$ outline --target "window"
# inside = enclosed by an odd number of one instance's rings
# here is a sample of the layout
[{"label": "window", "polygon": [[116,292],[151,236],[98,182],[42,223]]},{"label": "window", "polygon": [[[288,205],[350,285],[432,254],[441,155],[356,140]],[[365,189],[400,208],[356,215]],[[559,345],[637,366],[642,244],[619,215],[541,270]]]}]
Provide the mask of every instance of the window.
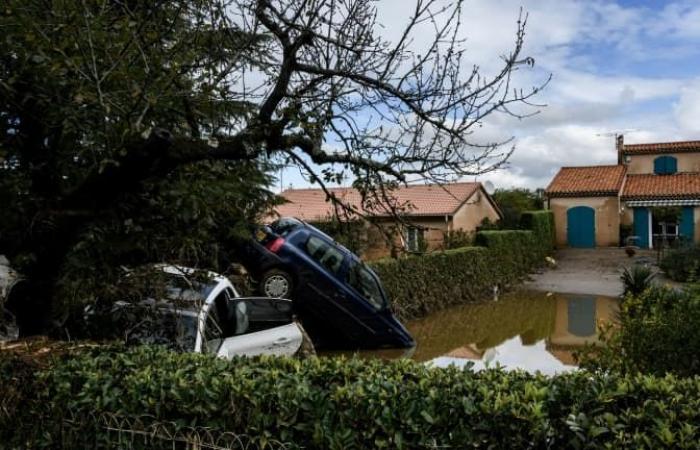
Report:
[{"label": "window", "polygon": [[283,237],[287,236],[290,232],[301,226],[303,224],[299,220],[292,218],[281,218],[270,225],[270,228],[277,234]]},{"label": "window", "polygon": [[669,156],[662,156],[654,159],[654,173],[661,175],[669,174],[673,174],[677,172],[677,161],[675,157]]},{"label": "window", "polygon": [[424,230],[420,228],[414,227],[409,227],[406,231],[406,249],[410,251],[415,252],[421,251],[421,246],[423,242],[424,236]]},{"label": "window", "polygon": [[364,297],[374,307],[379,310],[385,308],[386,302],[379,283],[374,275],[362,264],[352,261],[348,276],[348,284]]},{"label": "window", "polygon": [[341,268],[344,256],[340,251],[320,238],[312,236],[307,240],[306,249],[309,255],[332,273],[337,274]]}]

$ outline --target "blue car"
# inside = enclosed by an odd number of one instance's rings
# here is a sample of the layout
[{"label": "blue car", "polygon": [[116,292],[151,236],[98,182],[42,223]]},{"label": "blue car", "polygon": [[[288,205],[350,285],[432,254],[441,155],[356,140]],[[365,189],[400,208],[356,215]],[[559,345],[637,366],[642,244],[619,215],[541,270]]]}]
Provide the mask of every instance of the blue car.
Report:
[{"label": "blue car", "polygon": [[295,310],[316,345],[329,348],[379,348],[392,347],[407,348],[415,345],[413,338],[392,313],[386,295],[376,274],[355,255],[321,231],[311,225],[294,218],[281,218],[270,225],[255,229],[254,239],[247,243],[244,254],[244,262],[252,276],[258,280],[260,293],[268,297],[289,298],[293,300]]}]

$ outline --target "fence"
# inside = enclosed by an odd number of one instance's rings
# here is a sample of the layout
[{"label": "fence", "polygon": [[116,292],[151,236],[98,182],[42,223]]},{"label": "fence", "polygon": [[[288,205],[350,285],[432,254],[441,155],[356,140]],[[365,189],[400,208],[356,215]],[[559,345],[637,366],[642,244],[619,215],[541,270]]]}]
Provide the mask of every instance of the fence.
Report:
[{"label": "fence", "polygon": [[70,416],[64,419],[61,434],[61,448],[113,448],[129,450],[153,449],[190,450],[249,450],[263,448],[274,450],[285,450],[293,448],[292,444],[271,440],[261,444],[259,435],[254,441],[249,436],[203,427],[184,426],[174,422],[163,422],[146,415],[137,417],[108,413],[100,413],[87,416]]}]

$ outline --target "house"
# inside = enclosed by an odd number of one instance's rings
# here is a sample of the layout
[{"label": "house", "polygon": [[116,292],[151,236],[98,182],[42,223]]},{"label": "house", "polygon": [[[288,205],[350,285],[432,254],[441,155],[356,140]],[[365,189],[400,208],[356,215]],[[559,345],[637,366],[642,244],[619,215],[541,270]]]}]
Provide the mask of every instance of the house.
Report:
[{"label": "house", "polygon": [[700,242],[700,141],[692,141],[626,145],[622,136],[618,136],[616,145],[618,164],[561,168],[545,191],[547,207],[553,211],[555,219],[557,245],[586,248],[623,245],[627,234],[641,248],[652,248],[660,243],[673,241]]},{"label": "house", "polygon": [[[391,193],[398,205],[407,205],[404,214],[410,225],[396,229],[394,222],[388,213],[378,210],[374,212],[365,210],[363,211],[393,236],[393,244],[409,251],[418,251],[422,244],[428,251],[443,248],[445,233],[459,230],[468,233],[474,232],[485,219],[495,222],[502,217],[501,212],[491,197],[479,182],[463,182],[440,185],[414,185],[398,188]],[[334,217],[335,209],[322,189],[287,189],[280,194],[288,202],[274,208],[277,215],[296,217],[311,223],[326,222]],[[368,240],[369,246],[363,253],[363,258],[372,259],[388,256],[391,252],[391,246],[385,237],[380,233],[367,227],[367,232],[373,234]],[[361,201],[360,193],[352,188],[330,188],[329,191],[342,201],[359,208]]]}]

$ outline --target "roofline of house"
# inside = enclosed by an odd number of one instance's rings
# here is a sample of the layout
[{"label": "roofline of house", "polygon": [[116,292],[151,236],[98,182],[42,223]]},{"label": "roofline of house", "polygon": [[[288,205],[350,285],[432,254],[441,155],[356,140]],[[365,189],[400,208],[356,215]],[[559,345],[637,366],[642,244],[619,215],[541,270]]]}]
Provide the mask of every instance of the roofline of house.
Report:
[{"label": "roofline of house", "polygon": [[582,191],[552,192],[545,192],[545,196],[548,198],[560,198],[583,197],[616,197],[620,195],[621,189],[611,191]]},{"label": "roofline of house", "polygon": [[480,191],[484,194],[491,205],[497,213],[499,217],[499,219],[503,219],[503,214],[500,208],[492,197],[485,189],[481,182],[477,182],[477,188],[469,195],[466,198],[450,215],[453,216],[457,213],[462,206],[467,203],[470,198],[473,197],[476,192]]}]

